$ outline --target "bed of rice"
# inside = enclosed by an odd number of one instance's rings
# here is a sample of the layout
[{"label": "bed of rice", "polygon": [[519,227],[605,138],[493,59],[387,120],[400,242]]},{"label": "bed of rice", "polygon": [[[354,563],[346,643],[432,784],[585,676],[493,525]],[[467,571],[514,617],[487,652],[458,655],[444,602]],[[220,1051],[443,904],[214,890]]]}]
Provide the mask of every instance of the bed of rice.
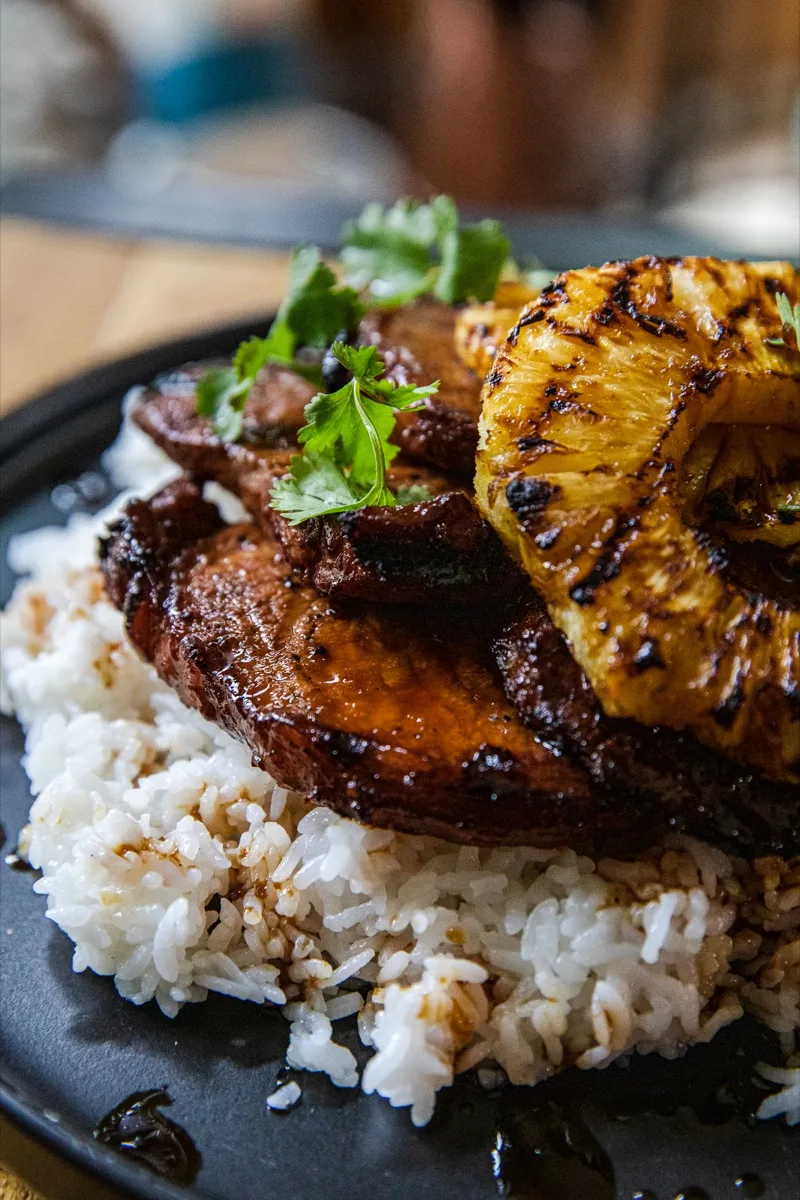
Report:
[{"label": "bed of rice", "polygon": [[[73,968],[113,976],[119,993],[138,1004],[154,999],[168,1017],[213,991],[256,1003],[281,1005],[291,1027],[287,1061],[294,1067],[326,1072],[336,1085],[380,1093],[424,1125],[433,1112],[437,1090],[450,1084],[456,1072],[481,1064],[499,1064],[515,1083],[534,1084],[567,1064],[597,1068],[633,1050],[675,1055],[751,1010],[780,1034],[789,1065],[763,1071],[779,1090],[762,1104],[760,1115],[800,1123],[800,1070],[793,1056],[800,1023],[800,859],[738,861],[707,845],[679,837],[632,861],[593,860],[569,850],[481,849],[367,828],[305,803],[252,766],[246,748],[184,706],[128,646],[119,612],[107,601],[93,558],[100,518],[74,517],[67,529],[29,533],[12,545],[12,566],[24,576],[2,621],[5,703],[27,729],[25,764],[35,798],[20,849],[42,873],[33,888],[47,897],[48,915],[75,942]],[[108,458],[118,482],[150,492],[173,472],[143,436],[128,428]],[[337,1042],[333,1022],[357,1012],[361,1039],[373,1052],[360,1078],[353,1054]],[[295,1101],[295,1092],[272,1097],[275,1108]]]}]

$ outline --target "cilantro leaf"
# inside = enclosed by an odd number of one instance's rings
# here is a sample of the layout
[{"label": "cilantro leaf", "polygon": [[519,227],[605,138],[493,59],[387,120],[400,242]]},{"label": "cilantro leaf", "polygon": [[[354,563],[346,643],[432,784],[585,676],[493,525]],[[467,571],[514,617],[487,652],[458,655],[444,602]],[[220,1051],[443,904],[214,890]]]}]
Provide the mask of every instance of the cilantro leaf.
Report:
[{"label": "cilantro leaf", "polygon": [[306,452],[291,459],[290,474],[276,481],[271,492],[271,505],[294,526],[309,519],[335,512],[347,511],[360,505],[360,501],[343,472],[331,458]]},{"label": "cilantro leaf", "polygon": [[[290,290],[279,311],[277,324],[282,322],[293,338],[292,355],[299,345],[321,350],[327,348],[336,336],[344,330],[356,330],[365,310],[356,292],[349,286],[339,287],[336,275],[321,259],[316,247],[304,247],[294,253],[290,281]],[[276,332],[274,325],[270,337]]]},{"label": "cilantro leaf", "polygon": [[196,388],[196,410],[198,414],[213,417],[215,433],[225,440],[235,440],[240,436],[242,424],[242,385],[236,370],[232,368],[212,368],[198,382]]},{"label": "cilantro leaf", "polygon": [[424,484],[400,484],[395,491],[395,497],[398,505],[405,505],[419,503],[431,498],[432,493],[429,487]]},{"label": "cilantro leaf", "polygon": [[254,336],[240,345],[234,357],[232,368],[211,369],[199,382],[196,389],[198,414],[213,417],[215,433],[224,440],[237,440],[242,430],[242,413],[253,385],[261,369],[270,361],[286,366],[317,382],[321,381],[321,366],[297,358],[297,350],[303,346],[320,352],[344,329],[351,330],[357,328],[365,309],[353,288],[338,285],[336,274],[322,261],[318,248],[302,247],[294,252],[290,272],[290,287],[266,338]]},{"label": "cilantro leaf", "polygon": [[447,232],[442,243],[442,267],[435,286],[435,296],[446,303],[454,304],[471,299],[482,302],[492,299],[510,250],[510,242],[503,233],[500,223],[494,220],[486,220]]},{"label": "cilantro leaf", "polygon": [[420,404],[437,389],[438,383],[418,388],[408,385],[398,386],[382,377],[384,365],[375,346],[353,347],[334,341],[331,352],[354,377],[335,393],[319,393],[305,408],[306,423],[298,437],[305,453],[293,459],[289,475],[273,487],[271,504],[294,525],[310,518],[372,505],[393,506],[398,502],[386,483],[386,468],[399,451],[388,440],[394,428],[396,410]]},{"label": "cilantro leaf", "polygon": [[788,296],[784,293],[777,293],[776,298],[777,309],[782,322],[782,337],[766,339],[769,345],[783,345],[791,349],[793,341],[795,349],[800,349],[800,302],[792,306]]},{"label": "cilantro leaf", "polygon": [[486,220],[474,225],[461,225],[457,207],[449,196],[437,196],[427,205],[406,197],[387,210],[377,204],[368,205],[359,219],[344,228],[342,257],[348,283],[361,290],[366,289],[373,303],[389,306],[405,303],[431,291],[442,301],[453,304],[472,299],[484,301],[492,298],[508,255],[509,243],[497,221]]}]

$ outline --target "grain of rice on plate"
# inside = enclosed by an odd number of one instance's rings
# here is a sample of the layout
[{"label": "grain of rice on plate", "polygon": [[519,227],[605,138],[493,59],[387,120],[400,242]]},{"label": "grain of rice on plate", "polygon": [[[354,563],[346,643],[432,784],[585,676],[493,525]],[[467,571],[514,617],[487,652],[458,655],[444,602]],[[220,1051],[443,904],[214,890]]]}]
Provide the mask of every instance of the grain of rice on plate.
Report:
[{"label": "grain of rice on plate", "polygon": [[[214,991],[252,1002],[280,1005],[291,1024],[288,1060],[293,1067],[325,1072],[336,1085],[380,1093],[422,1125],[430,1119],[438,1090],[451,1084],[455,1073],[488,1061],[498,1062],[515,1084],[534,1084],[565,1066],[597,1067],[633,1050],[675,1055],[751,1010],[780,1035],[789,1065],[763,1073],[779,1090],[761,1105],[760,1115],[800,1123],[800,1066],[793,1056],[800,1023],[800,858],[739,861],[702,842],[678,837],[631,861],[593,860],[568,849],[482,849],[365,827],[306,803],[251,765],[248,749],[186,707],[127,644],[121,614],[107,601],[95,560],[95,538],[110,514],[72,518],[68,528],[27,534],[12,545],[11,565],[24,576],[2,620],[3,701],[27,730],[25,765],[35,797],[21,850],[42,873],[33,888],[47,896],[48,915],[75,942],[73,969],[113,976],[120,994],[138,1004],[154,999],[168,1016]],[[127,425],[107,461],[117,482],[149,494],[177,472],[144,435]],[[360,1079],[354,1056],[336,1040],[333,1022],[357,1012],[361,1040],[374,1051]],[[273,1107],[286,1107],[296,1099],[275,1094]],[[226,497],[231,520],[237,503]]]}]

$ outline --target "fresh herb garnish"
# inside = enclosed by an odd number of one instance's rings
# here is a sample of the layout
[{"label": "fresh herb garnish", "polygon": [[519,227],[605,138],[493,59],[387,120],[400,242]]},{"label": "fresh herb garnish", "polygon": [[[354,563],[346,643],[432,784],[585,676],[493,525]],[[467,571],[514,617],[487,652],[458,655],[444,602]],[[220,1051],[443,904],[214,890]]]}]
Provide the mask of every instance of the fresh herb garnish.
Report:
[{"label": "fresh herb garnish", "polygon": [[342,330],[356,330],[365,310],[356,292],[350,286],[340,286],[335,274],[321,259],[319,251],[313,247],[303,247],[293,253],[289,289],[266,338],[253,337],[240,345],[230,368],[216,368],[207,372],[197,384],[197,413],[212,417],[215,431],[223,440],[236,440],[241,434],[242,414],[252,387],[261,369],[269,362],[285,365],[321,384],[321,369],[318,364],[298,359],[297,352],[301,347],[322,352]]},{"label": "fresh herb garnish", "polygon": [[482,302],[492,299],[509,253],[510,244],[498,221],[488,219],[472,225],[461,225],[457,207],[449,197],[439,195],[427,205],[406,197],[387,210],[377,203],[368,205],[359,219],[345,227],[341,257],[347,282],[359,290],[366,290],[371,303],[388,306],[404,304],[425,293],[432,293],[444,303],[455,304],[472,299]]},{"label": "fresh herb garnish", "polygon": [[793,340],[795,350],[800,348],[800,302],[792,306],[788,296],[784,293],[777,293],[776,298],[777,309],[782,322],[782,336],[778,338],[770,338],[766,341],[772,345],[784,345],[791,348]]},{"label": "fresh herb garnish", "polygon": [[419,503],[431,498],[432,494],[430,488],[424,484],[412,483],[414,484],[400,484],[395,490],[395,497],[398,505],[405,505]]},{"label": "fresh herb garnish", "polygon": [[422,387],[399,385],[381,377],[386,367],[374,346],[356,348],[335,341],[331,351],[353,377],[346,385],[334,393],[320,393],[305,407],[306,424],[298,435],[305,452],[292,459],[289,475],[277,481],[271,495],[271,505],[295,526],[311,518],[357,509],[369,505],[393,506],[398,502],[386,482],[386,469],[399,450],[387,441],[395,426],[395,412],[417,407],[438,390],[438,382]]}]

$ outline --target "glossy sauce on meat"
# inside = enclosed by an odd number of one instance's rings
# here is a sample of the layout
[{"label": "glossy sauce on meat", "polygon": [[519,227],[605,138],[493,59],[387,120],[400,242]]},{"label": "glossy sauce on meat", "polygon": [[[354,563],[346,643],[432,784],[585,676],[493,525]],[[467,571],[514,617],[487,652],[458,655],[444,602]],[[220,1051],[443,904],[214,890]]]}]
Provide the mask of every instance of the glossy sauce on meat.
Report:
[{"label": "glossy sauce on meat", "polygon": [[149,502],[133,500],[102,546],[101,561],[110,596],[124,612],[131,641],[186,702],[248,743],[255,759],[281,783],[349,816],[382,826],[480,844],[561,843],[587,847],[641,834],[640,813],[594,793],[582,772],[534,739],[508,707],[492,668],[491,641],[500,612],[438,608],[407,610],[365,604],[342,606],[293,581],[276,542],[253,525],[223,527],[215,509],[201,500],[197,487],[182,479]]},{"label": "glossy sauce on meat", "polygon": [[737,767],[720,755],[700,745],[691,735],[606,716],[581,668],[573,658],[563,635],[553,624],[541,602],[529,600],[527,612],[496,643],[496,654],[508,697],[527,724],[545,740],[583,766],[595,781],[651,811],[654,804],[679,828],[742,853],[796,852],[800,847],[800,788],[771,781]]}]

